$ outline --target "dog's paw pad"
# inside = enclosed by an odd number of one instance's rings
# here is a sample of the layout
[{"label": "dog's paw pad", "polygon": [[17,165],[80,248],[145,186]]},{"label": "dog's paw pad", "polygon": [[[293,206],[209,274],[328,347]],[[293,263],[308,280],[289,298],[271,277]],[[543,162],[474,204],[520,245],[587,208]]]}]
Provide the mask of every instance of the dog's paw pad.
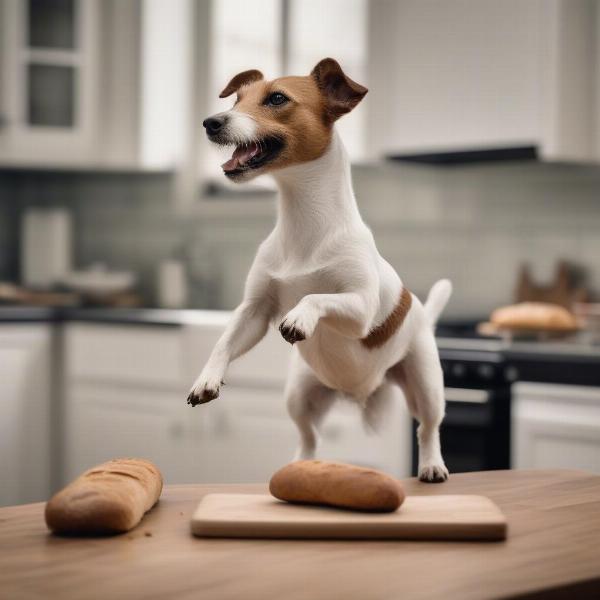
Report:
[{"label": "dog's paw pad", "polygon": [[292,325],[288,325],[285,321],[279,325],[279,330],[283,338],[291,344],[304,340],[306,337],[302,330]]},{"label": "dog's paw pad", "polygon": [[423,482],[432,483],[442,483],[448,479],[449,475],[447,468],[443,465],[432,465],[419,469],[419,480]]},{"label": "dog's paw pad", "polygon": [[200,404],[204,404],[209,402],[215,399],[219,396],[219,390],[217,389],[203,388],[202,390],[198,391],[194,389],[189,394],[187,399],[187,403],[193,407]]}]

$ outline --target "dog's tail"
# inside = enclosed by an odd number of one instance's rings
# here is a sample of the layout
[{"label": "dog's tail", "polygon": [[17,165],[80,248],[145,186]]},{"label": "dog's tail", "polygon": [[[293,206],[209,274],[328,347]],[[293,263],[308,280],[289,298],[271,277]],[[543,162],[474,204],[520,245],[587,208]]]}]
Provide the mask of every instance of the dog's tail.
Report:
[{"label": "dog's tail", "polygon": [[424,306],[426,316],[432,325],[434,326],[445,307],[452,293],[452,283],[447,279],[441,279],[432,286]]}]

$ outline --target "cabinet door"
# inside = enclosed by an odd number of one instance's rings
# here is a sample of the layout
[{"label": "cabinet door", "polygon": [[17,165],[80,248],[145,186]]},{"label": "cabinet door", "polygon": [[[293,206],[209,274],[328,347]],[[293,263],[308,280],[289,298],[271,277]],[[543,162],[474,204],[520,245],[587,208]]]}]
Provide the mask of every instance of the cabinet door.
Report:
[{"label": "cabinet door", "polygon": [[51,467],[50,422],[50,357],[51,329],[45,326],[19,326],[3,325],[0,330],[0,506],[45,500],[49,492]]},{"label": "cabinet door", "polygon": [[[207,415],[208,425],[201,442],[203,450],[194,454],[201,457],[201,475],[206,482],[267,482],[275,470],[292,460],[299,443],[299,432],[288,414],[282,388],[239,387],[227,385],[216,403],[207,405],[214,413]],[[320,429],[320,441],[317,451],[318,458],[340,461],[382,469],[398,476],[410,476],[411,454],[411,421],[399,392],[392,400],[385,424],[378,433],[368,433],[363,426],[360,409],[353,403],[341,401],[333,406]]]},{"label": "cabinet door", "polygon": [[459,148],[530,145],[540,138],[541,77],[540,52],[540,2],[536,0],[479,0],[475,2],[464,0],[444,1],[402,0],[370,3],[371,12],[369,110],[371,145],[375,155],[449,150]]},{"label": "cabinet door", "polygon": [[350,463],[383,470],[398,477],[411,477],[412,439],[411,418],[407,410],[401,392],[395,388],[389,388],[392,397],[385,415],[385,421],[377,431],[366,429],[363,423],[362,411],[355,403],[341,402],[335,405],[325,419],[320,430],[321,440],[318,452],[320,458]]},{"label": "cabinet door", "polygon": [[267,482],[273,472],[291,460],[297,445],[298,434],[294,425],[287,413],[282,389],[275,388],[239,387],[227,384],[218,400],[206,406],[209,412],[198,417],[207,421],[207,427],[196,443],[197,449],[194,453],[199,464],[198,473],[204,482]]},{"label": "cabinet door", "polygon": [[68,391],[66,410],[63,483],[72,479],[85,470],[101,462],[117,457],[138,457],[150,459],[159,467],[167,483],[179,483],[192,480],[188,468],[190,461],[190,421],[186,419],[184,413],[186,406],[180,395],[167,392],[160,392],[123,386],[73,384]]},{"label": "cabinet door", "polygon": [[575,468],[600,473],[600,388],[546,384],[520,383],[514,386],[513,401],[513,463],[516,468]]},{"label": "cabinet door", "polygon": [[3,85],[1,91],[2,125],[0,129],[0,160],[17,163],[52,164],[89,162],[93,156],[96,128],[98,61],[97,41],[99,22],[98,2],[94,0],[4,0],[1,7]]}]

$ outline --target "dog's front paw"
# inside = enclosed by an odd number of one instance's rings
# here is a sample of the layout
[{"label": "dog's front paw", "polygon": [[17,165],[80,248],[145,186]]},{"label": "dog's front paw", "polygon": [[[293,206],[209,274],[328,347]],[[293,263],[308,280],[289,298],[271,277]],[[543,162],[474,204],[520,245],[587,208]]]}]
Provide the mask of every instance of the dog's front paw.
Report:
[{"label": "dog's front paw", "polygon": [[279,331],[285,340],[292,344],[309,338],[313,335],[318,319],[307,310],[302,311],[297,309],[293,309],[283,319],[279,327]]},{"label": "dog's front paw", "polygon": [[219,397],[220,387],[223,382],[219,380],[213,381],[207,380],[201,375],[193,386],[187,398],[187,403],[193,407],[199,404],[205,404]]},{"label": "dog's front paw", "polygon": [[427,465],[419,468],[419,480],[424,482],[431,483],[439,483],[443,482],[447,480],[449,476],[448,470],[443,463],[440,465]]},{"label": "dog's front paw", "polygon": [[306,336],[302,330],[293,325],[289,325],[283,320],[279,327],[279,330],[283,338],[292,345],[297,342],[306,339]]}]

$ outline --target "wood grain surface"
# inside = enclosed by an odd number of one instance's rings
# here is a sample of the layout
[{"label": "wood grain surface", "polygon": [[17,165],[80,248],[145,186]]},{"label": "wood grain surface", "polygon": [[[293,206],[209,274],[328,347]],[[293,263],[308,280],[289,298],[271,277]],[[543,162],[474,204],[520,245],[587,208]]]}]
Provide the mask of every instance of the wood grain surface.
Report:
[{"label": "wood grain surface", "polygon": [[201,501],[192,518],[191,528],[193,533],[201,537],[303,539],[392,539],[433,540],[468,540],[499,541],[505,539],[507,526],[506,518],[495,504],[487,497],[476,495],[450,495],[408,496],[398,510],[384,513],[362,512],[323,506],[295,504],[281,501],[268,494],[208,494]]},{"label": "wood grain surface", "polygon": [[432,485],[412,479],[403,481],[407,494],[479,494],[491,497],[508,517],[510,537],[504,542],[330,541],[303,540],[247,540],[194,538],[190,532],[190,519],[200,499],[207,493],[266,493],[266,485],[212,485],[166,486],[160,501],[134,531],[116,537],[96,538],[68,538],[49,535],[44,523],[42,503],[0,509],[0,598],[5,599],[158,599],[171,598],[316,600],[321,599],[420,599],[541,598],[600,598],[600,476],[578,471],[505,471],[452,475],[447,483]]}]

